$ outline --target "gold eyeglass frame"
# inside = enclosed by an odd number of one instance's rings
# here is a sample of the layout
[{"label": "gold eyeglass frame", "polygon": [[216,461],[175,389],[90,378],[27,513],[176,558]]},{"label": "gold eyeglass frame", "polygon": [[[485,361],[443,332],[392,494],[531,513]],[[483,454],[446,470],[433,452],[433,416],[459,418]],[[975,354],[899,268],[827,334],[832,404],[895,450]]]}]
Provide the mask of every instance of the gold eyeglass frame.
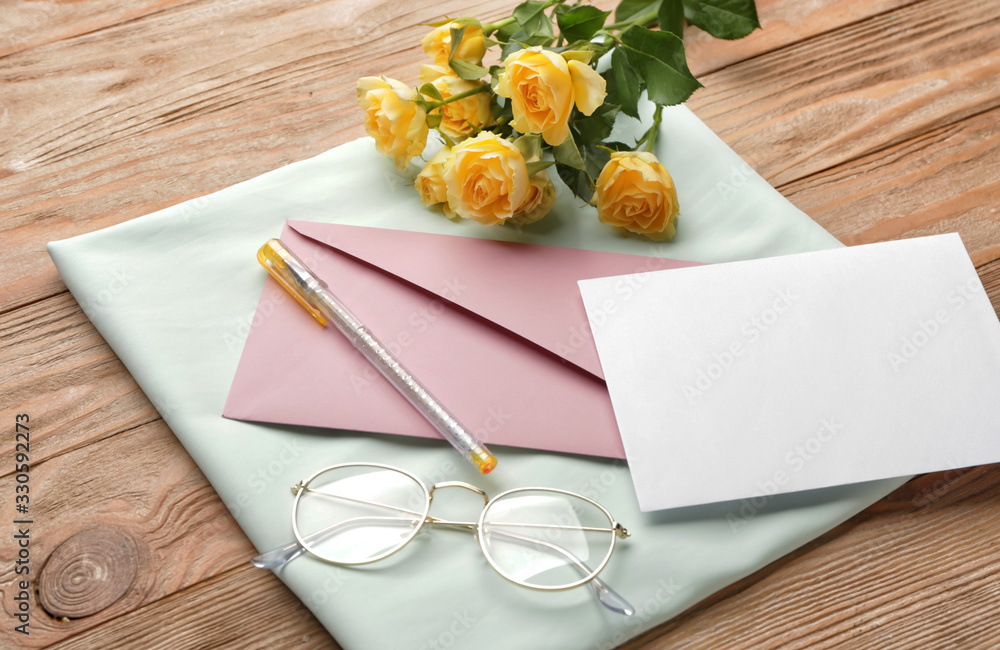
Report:
[{"label": "gold eyeglass frame", "polygon": [[[575,588],[596,580],[611,558],[617,539],[625,539],[631,535],[620,523],[616,522],[608,510],[592,499],[576,493],[555,488],[537,487],[513,488],[500,493],[490,499],[482,489],[461,481],[449,481],[437,483],[428,488],[417,476],[400,468],[380,463],[356,462],[331,465],[319,470],[291,488],[295,498],[292,509],[292,528],[298,544],[313,556],[335,565],[354,566],[373,563],[390,556],[404,548],[427,525],[449,526],[472,530],[488,563],[500,576],[519,586],[539,591],[561,591]],[[310,492],[309,484],[323,473],[347,467],[369,467],[398,472],[412,479],[424,492],[427,500],[422,513],[378,504],[382,507],[398,510],[412,516],[421,517],[420,522],[403,542],[388,551],[371,558],[356,562],[344,562],[328,559],[312,548],[300,531],[297,524],[298,505],[303,494]],[[547,586],[530,584],[519,580],[505,573],[496,563],[487,550],[482,528],[485,517],[492,505],[508,495],[527,491],[548,492],[576,497],[597,507],[607,518],[611,526],[607,528],[537,524],[549,528],[568,528],[590,532],[608,532],[611,536],[611,543],[605,556],[595,570],[591,570],[578,559],[571,558],[578,567],[584,568],[589,572],[585,577],[566,585]],[[484,506],[477,522],[451,521],[428,515],[435,490],[444,488],[463,488],[480,495],[484,501]],[[565,555],[567,551],[541,540],[532,540],[532,542],[551,546]]]}]

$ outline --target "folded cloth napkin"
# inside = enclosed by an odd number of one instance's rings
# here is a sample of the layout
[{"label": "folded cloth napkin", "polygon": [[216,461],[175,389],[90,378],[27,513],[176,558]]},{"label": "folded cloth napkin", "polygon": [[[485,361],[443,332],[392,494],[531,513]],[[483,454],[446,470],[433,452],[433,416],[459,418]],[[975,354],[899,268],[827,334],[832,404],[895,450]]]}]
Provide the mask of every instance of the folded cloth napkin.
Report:
[{"label": "folded cloth napkin", "polygon": [[[769,256],[834,247],[839,243],[777,193],[685,107],[666,109],[657,154],[676,179],[681,209],[677,238],[668,245],[620,236],[598,223],[593,211],[560,186],[555,212],[535,226],[519,229],[453,223],[421,205],[407,175],[398,173],[367,137],[212,194],[104,230],[49,244],[49,251],[70,290],[212,484],[257,548],[266,550],[292,541],[289,487],[323,466],[340,462],[375,461],[403,467],[427,482],[464,479],[494,494],[512,487],[547,486],[575,491],[601,502],[633,535],[618,546],[602,577],[637,608],[629,619],[605,610],[585,587],[563,592],[535,592],[512,585],[490,569],[470,535],[443,529],[419,535],[406,550],[376,564],[351,569],[332,566],[304,555],[277,573],[347,650],[397,648],[610,648],[661,623],[724,586],[742,578],[820,534],[887,494],[906,479],[859,484],[796,494],[641,514],[626,465],[620,461],[498,447],[499,469],[488,477],[477,476],[443,441],[225,420],[220,416],[266,276],[254,253],[265,240],[279,235],[286,218],[504,239],[712,262]],[[451,503],[448,517],[477,517],[480,504]],[[615,138],[624,139],[641,127],[625,123]]]}]

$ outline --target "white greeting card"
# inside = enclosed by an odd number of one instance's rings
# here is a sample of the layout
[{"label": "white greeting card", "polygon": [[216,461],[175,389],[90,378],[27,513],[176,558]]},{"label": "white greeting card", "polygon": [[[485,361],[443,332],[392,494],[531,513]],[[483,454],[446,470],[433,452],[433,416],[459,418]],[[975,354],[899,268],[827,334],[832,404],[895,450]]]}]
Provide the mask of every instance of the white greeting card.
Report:
[{"label": "white greeting card", "polygon": [[766,499],[769,495],[982,464],[1000,462],[1000,322],[957,233],[764,259],[580,281],[580,285],[642,511],[748,498]]}]

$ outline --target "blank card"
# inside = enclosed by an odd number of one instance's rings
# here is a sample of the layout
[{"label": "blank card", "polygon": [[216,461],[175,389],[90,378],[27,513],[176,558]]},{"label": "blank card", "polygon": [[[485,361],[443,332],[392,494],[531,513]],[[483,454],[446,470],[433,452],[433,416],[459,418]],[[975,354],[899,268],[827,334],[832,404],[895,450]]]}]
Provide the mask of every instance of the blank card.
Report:
[{"label": "blank card", "polygon": [[580,286],[641,507],[645,511],[769,495],[989,463],[1000,462],[1000,323],[957,233],[772,258],[580,281]]}]

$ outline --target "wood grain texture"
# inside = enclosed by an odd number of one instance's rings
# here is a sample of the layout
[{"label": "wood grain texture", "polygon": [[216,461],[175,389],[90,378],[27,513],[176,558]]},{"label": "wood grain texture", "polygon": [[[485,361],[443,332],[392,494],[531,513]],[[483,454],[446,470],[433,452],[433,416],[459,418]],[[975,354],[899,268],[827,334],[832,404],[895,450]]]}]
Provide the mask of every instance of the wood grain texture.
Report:
[{"label": "wood grain texture", "polygon": [[141,648],[145,650],[175,650],[179,648],[223,648],[237,650],[270,650],[280,648],[295,648],[299,650],[340,650],[338,646],[307,608],[286,589],[271,573],[254,569],[247,563],[179,593],[50,647],[54,650],[90,650],[94,648]]},{"label": "wood grain texture", "polygon": [[65,540],[49,554],[36,580],[39,601],[47,614],[56,618],[82,618],[96,614],[112,605],[129,591],[137,578],[139,563],[137,543],[130,534],[116,527],[103,525],[87,528]]},{"label": "wood grain texture", "polygon": [[[92,616],[66,620],[46,616],[33,592],[30,639],[17,635],[10,625],[0,626],[0,647],[44,647],[164,598],[246,563],[255,551],[196,466],[164,424],[159,420],[114,436],[114,444],[91,444],[34,465],[31,471],[31,538],[32,572],[43,571],[44,562],[56,548],[79,533],[98,526],[124,531],[136,542],[137,575],[126,593]],[[0,478],[0,506],[3,512],[14,513],[14,476]],[[0,564],[0,591],[10,595],[16,577],[12,564]],[[0,538],[0,558],[17,557],[17,541],[9,534]],[[6,621],[12,620],[12,597],[5,597],[0,603]],[[32,419],[32,432],[41,432],[47,421]]]},{"label": "wood grain texture", "polygon": [[1000,257],[1000,215],[996,200],[1000,193],[1000,109],[993,109],[959,122],[927,132],[917,137],[781,187],[781,191],[794,203],[842,241],[849,245],[958,231],[977,266]]},{"label": "wood grain texture", "polygon": [[888,13],[910,4],[914,0],[876,0],[869,2],[855,2],[851,0],[818,2],[797,0],[758,0],[756,4],[760,28],[743,39],[728,41],[713,38],[704,31],[689,25],[685,27],[684,37],[686,54],[691,72],[699,76],[760,55],[822,34],[833,27],[840,28],[882,14]]},{"label": "wood grain texture", "polygon": [[677,619],[625,645],[624,649],[704,649],[728,647],[768,649],[785,648],[995,648],[1000,635],[1000,618],[982,615],[984,605],[1000,600],[1000,556],[995,552],[1000,536],[1000,465],[922,475],[854,518],[756,574],[720,592]]},{"label": "wood grain texture", "polygon": [[188,0],[155,0],[114,3],[110,5],[74,0],[35,0],[28,2],[20,2],[16,0],[0,0],[0,11],[3,17],[2,28],[0,32],[0,57],[28,49],[37,49],[50,43],[66,40],[82,34],[98,31],[112,25],[142,16]]},{"label": "wood grain texture", "polygon": [[[13,422],[16,413],[27,412],[40,424],[31,434],[31,457],[36,463],[126,430],[154,421],[159,417],[134,381],[67,291],[55,296],[0,315],[0,366],[3,370],[3,387],[0,391],[0,418],[5,422]],[[14,472],[14,439],[5,436],[0,442],[0,477]]]},{"label": "wood grain texture", "polygon": [[[0,419],[31,411],[39,522],[32,548],[37,567],[65,541],[102,525],[136,540],[137,578],[123,595],[93,615],[66,621],[36,616],[29,647],[335,647],[335,643],[294,596],[270,575],[245,564],[253,551],[215,494],[63,286],[43,249],[45,242],[125,221],[315,154],[363,134],[352,91],[357,76],[382,73],[413,83],[421,60],[419,23],[447,14],[498,18],[517,2],[403,4],[368,0],[273,1],[147,0],[136,2],[0,2],[0,309]],[[708,40],[689,28],[689,62],[706,85],[690,103],[698,114],[795,203],[848,244],[959,230],[995,307],[1000,309],[1000,234],[997,230],[997,130],[1000,3],[764,0],[758,4],[765,29],[737,43]],[[626,648],[997,647],[997,559],[999,469],[987,467],[923,476],[819,539],[713,596]],[[0,509],[13,511],[11,442],[0,440]],[[0,569],[4,618],[10,617],[12,571],[4,564]],[[0,628],[0,647],[23,645],[9,625]],[[0,537],[0,557],[12,557],[12,540]]]},{"label": "wood grain texture", "polygon": [[695,93],[688,105],[766,179],[779,186],[913,138],[931,130],[957,122],[1000,105],[1000,3],[971,4],[957,0],[926,0],[725,68],[702,79],[713,92]]}]

